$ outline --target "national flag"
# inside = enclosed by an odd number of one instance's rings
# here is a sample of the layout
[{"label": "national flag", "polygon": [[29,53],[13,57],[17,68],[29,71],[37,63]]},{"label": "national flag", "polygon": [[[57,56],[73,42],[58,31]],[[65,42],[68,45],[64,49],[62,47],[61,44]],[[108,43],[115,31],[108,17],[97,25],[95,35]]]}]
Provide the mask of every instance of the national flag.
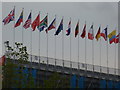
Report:
[{"label": "national flag", "polygon": [[79,20],[75,28],[75,37],[78,35],[79,31]]},{"label": "national flag", "polygon": [[66,31],[68,33],[66,34],[67,36],[70,35],[71,29],[71,21],[69,21],[68,28]]},{"label": "national flag", "polygon": [[61,31],[62,29],[63,31],[63,19],[62,19],[58,28],[56,32],[55,31],[55,35],[58,35]]},{"label": "national flag", "polygon": [[49,30],[54,29],[55,29],[56,25],[56,17],[49,26],[45,31],[46,31],[46,34]]},{"label": "national flag", "polygon": [[115,43],[119,43],[120,38],[119,40],[120,33],[116,36]]},{"label": "national flag", "polygon": [[14,20],[15,11],[15,7],[13,10],[11,10],[9,14],[7,14],[9,15],[5,17],[2,22],[4,23],[4,25],[8,24],[9,22]]},{"label": "national flag", "polygon": [[16,27],[20,25],[23,21],[23,9],[22,11],[19,18],[16,23],[14,27]]},{"label": "national flag", "polygon": [[82,34],[81,35],[81,36],[83,39],[86,35],[86,25],[85,23]]},{"label": "national flag", "polygon": [[92,24],[91,26],[88,33],[88,39],[93,40],[94,39],[94,35],[93,26]]},{"label": "national flag", "polygon": [[45,29],[48,25],[48,14],[39,24],[38,28],[37,26],[38,30],[40,30],[40,32],[44,30],[44,27]]},{"label": "national flag", "polygon": [[115,42],[116,38],[116,30],[112,31],[108,36],[110,45],[111,44],[114,42]]},{"label": "national flag", "polygon": [[105,40],[106,42],[107,40],[107,26],[101,33],[101,35]]},{"label": "national flag", "polygon": [[23,26],[25,29],[29,28],[31,24],[31,11],[28,17],[28,18]]},{"label": "national flag", "polygon": [[5,55],[1,57],[0,60],[0,66],[3,66],[5,63]]},{"label": "national flag", "polygon": [[101,31],[100,33],[101,28],[99,27],[98,31],[95,37],[97,41],[98,41],[98,40],[101,36]]},{"label": "national flag", "polygon": [[40,19],[40,15],[38,13],[38,15],[31,25],[34,32],[34,30],[35,30],[37,26],[39,26]]}]

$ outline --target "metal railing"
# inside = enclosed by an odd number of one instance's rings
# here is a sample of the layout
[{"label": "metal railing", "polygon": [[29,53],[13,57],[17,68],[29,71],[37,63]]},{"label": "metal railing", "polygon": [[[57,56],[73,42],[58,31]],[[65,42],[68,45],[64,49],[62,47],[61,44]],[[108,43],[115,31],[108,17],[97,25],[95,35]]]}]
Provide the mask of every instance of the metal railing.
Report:
[{"label": "metal railing", "polygon": [[[74,61],[71,62],[67,60],[64,60],[64,67],[76,69],[78,69],[78,63],[79,65],[81,70],[85,70],[87,66],[87,71],[93,71],[93,66],[94,68],[94,72],[104,73],[107,74],[108,73],[107,70],[109,71],[109,74],[115,75],[119,75],[120,77],[120,69],[110,68],[105,67],[96,65],[87,64],[83,63],[73,62]],[[49,58],[48,56],[48,64],[51,65],[55,65],[55,60],[56,62],[56,66],[60,66],[63,67],[63,60],[59,59]],[[31,61],[31,56],[32,56],[32,62],[34,62],[39,63],[39,56],[34,55],[30,55],[29,56],[29,61]],[[40,63],[42,64],[47,64],[47,57],[41,56],[40,57]],[[72,64],[72,67],[69,65]]]}]

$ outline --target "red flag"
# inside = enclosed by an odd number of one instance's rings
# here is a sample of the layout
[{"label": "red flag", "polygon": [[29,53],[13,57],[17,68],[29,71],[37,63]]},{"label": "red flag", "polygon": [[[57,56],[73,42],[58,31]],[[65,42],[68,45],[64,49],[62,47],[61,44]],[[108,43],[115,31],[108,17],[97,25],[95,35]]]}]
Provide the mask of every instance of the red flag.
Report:
[{"label": "red flag", "polygon": [[40,15],[38,13],[38,15],[31,25],[34,32],[34,30],[35,30],[38,25],[39,27],[40,19]]},{"label": "red flag", "polygon": [[5,63],[5,55],[1,57],[0,60],[0,66],[4,65]]},{"label": "red flag", "polygon": [[94,36],[93,25],[92,25],[88,33],[88,39],[93,40],[94,38]]},{"label": "red flag", "polygon": [[85,23],[82,34],[81,35],[81,36],[83,39],[86,35],[86,25]]}]

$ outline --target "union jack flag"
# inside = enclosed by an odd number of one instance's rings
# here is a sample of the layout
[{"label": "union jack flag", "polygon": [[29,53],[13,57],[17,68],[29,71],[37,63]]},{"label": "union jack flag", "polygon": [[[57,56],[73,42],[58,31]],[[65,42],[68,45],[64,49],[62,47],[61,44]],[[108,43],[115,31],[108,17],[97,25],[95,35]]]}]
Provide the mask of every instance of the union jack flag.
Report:
[{"label": "union jack flag", "polygon": [[31,11],[28,17],[28,18],[23,26],[25,29],[29,28],[31,24]]},{"label": "union jack flag", "polygon": [[3,25],[5,25],[9,23],[9,22],[14,20],[15,8],[12,10],[11,10],[9,14],[7,14],[9,15],[5,17],[5,20],[4,18],[2,22],[5,24]]}]

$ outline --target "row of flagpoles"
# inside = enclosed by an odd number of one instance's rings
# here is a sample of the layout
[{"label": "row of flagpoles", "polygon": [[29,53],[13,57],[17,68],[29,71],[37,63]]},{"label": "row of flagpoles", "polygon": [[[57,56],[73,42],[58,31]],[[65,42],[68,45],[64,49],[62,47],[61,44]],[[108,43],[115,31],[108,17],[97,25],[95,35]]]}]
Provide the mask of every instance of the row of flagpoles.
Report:
[{"label": "row of flagpoles", "polygon": [[[49,26],[48,25],[48,14],[46,15],[44,19],[40,21],[40,12],[34,21],[32,23],[31,18],[31,11],[28,17],[28,18],[23,25],[23,28],[27,29],[28,28],[31,26],[33,31],[37,30],[36,29],[36,26],[40,32],[44,30],[45,30],[47,34],[48,32],[49,31],[53,29],[55,29],[56,25],[55,27],[56,20],[56,16]],[[108,37],[109,38],[109,42],[111,45],[114,41],[114,43],[118,43],[119,41],[119,33],[116,37],[116,30],[113,30],[108,36],[107,31],[107,26],[101,33],[101,27],[100,25],[97,33],[95,37],[98,42],[98,40],[101,36],[102,37],[105,39],[106,42]],[[3,18],[3,21],[4,25],[8,24],[9,22],[14,20],[15,14],[15,8],[8,14],[7,18],[6,16],[4,20]],[[15,28],[19,26],[20,26],[23,21],[23,13],[24,9],[23,9],[17,21],[14,26]],[[93,40],[94,38],[94,33],[93,26],[92,24],[88,32],[88,39]],[[56,30],[55,35],[58,35],[61,31],[62,29],[63,31],[63,17],[62,19],[59,26],[58,27],[57,32]],[[66,30],[66,34],[67,36],[70,35],[71,31],[71,20],[70,20],[68,25],[68,29]],[[79,22],[78,20],[75,30],[75,36],[76,38],[79,32]],[[82,34],[81,35],[82,38],[85,38],[86,34],[86,23],[85,23]],[[46,28],[48,29],[45,29]]]},{"label": "row of flagpoles", "polygon": [[[55,17],[49,26],[48,25],[48,13],[43,20],[40,20],[40,11],[34,21],[32,23],[32,10],[30,13],[27,19],[23,25],[23,16],[24,8],[23,8],[21,13],[16,23],[15,22],[15,6],[13,10],[11,10],[11,11],[3,20],[4,25],[5,25],[11,22],[12,21],[14,21],[14,29],[17,27],[21,25],[22,23],[22,29],[25,29],[26,29],[31,27],[31,56],[32,54],[32,31],[35,31],[36,29],[36,28],[40,31],[39,34],[39,48],[38,52],[40,57],[40,33],[42,31],[46,31],[47,39],[47,65],[49,64],[48,57],[48,32],[53,29],[55,29],[55,35],[54,33],[55,37],[55,66],[56,64],[56,35],[58,35],[62,30],[62,52],[63,68],[64,66],[64,40],[63,23],[63,17],[62,20],[61,19],[60,23],[57,29],[56,28],[56,15]],[[100,39],[100,44],[101,42],[101,37],[103,37],[106,42],[107,46],[106,48],[107,50],[107,69],[108,67],[108,39],[109,37],[109,42],[111,45],[114,41],[114,43],[119,43],[119,36],[120,34],[116,35],[116,30],[113,30],[108,36],[107,30],[108,26],[106,26],[106,27],[101,33],[101,26],[99,26],[98,31],[95,37],[97,41]],[[88,39],[92,40],[92,56],[93,72],[94,70],[94,32],[93,25],[94,27],[93,22],[88,32]],[[79,33],[80,35],[79,30],[79,19],[75,28],[75,37],[77,37],[78,35],[78,62],[79,63]],[[68,24],[68,29],[66,31],[66,35],[69,36],[70,34],[70,60],[71,62],[71,37],[70,33],[71,35],[71,17],[70,20]],[[86,48],[87,50],[86,43],[86,21],[81,35],[82,38],[85,38],[85,65],[86,63]],[[101,44],[100,46],[100,67],[101,65]],[[14,31],[13,40],[13,44],[15,41],[15,30]],[[23,42],[23,30],[22,31],[22,44]],[[78,63],[78,70],[79,68],[80,70],[80,67]],[[39,59],[39,64],[40,62],[40,58]],[[32,63],[32,59],[31,57],[31,61]],[[72,67],[71,64],[70,66]],[[86,69],[87,71],[87,66]],[[109,70],[108,68],[107,70]],[[115,65],[116,67],[116,64]],[[109,71],[108,72],[109,74]]]}]

